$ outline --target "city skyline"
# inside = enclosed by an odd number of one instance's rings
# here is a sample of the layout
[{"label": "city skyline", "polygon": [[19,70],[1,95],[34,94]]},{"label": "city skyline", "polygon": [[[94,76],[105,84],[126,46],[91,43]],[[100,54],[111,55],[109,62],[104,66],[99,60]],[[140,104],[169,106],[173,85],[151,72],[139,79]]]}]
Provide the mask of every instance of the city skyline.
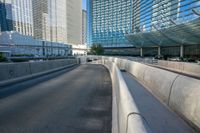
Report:
[{"label": "city skyline", "polygon": [[[9,0],[0,0],[0,45],[7,45],[3,48],[0,48],[0,52],[2,50],[10,51],[13,55],[20,54],[32,54],[40,56],[57,55],[68,55],[67,49],[70,47],[73,49],[74,45],[78,46],[82,44],[82,0],[21,0],[17,0],[13,1]],[[9,46],[12,45],[12,48]]]},{"label": "city skyline", "polygon": [[72,0],[20,0],[12,1],[8,0],[4,1],[5,0],[0,0],[0,8],[1,6],[0,13],[1,17],[0,24],[0,31],[14,31],[18,32],[23,35],[32,37],[35,39],[54,42],[65,43],[73,45],[77,45],[82,44],[82,0],[70,1]]}]

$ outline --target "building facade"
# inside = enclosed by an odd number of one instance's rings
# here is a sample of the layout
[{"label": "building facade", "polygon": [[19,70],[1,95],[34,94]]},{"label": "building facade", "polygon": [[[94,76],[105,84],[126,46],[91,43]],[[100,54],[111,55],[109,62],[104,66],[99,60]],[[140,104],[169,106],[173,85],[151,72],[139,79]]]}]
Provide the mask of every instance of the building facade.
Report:
[{"label": "building facade", "polygon": [[199,10],[200,2],[199,0],[133,0],[133,15],[132,19],[133,29],[132,33],[142,33],[154,31],[161,29],[169,28],[182,23],[186,23],[195,19],[199,17],[198,15],[194,14],[193,9]]},{"label": "building facade", "polygon": [[[140,48],[140,55],[155,56],[165,55],[168,56],[178,56],[182,57],[190,55],[193,56],[200,57],[200,27],[198,23],[200,23],[200,0],[87,0],[88,16],[88,44],[92,45],[96,43],[100,44],[110,51],[112,51],[110,48],[115,48],[113,51],[119,51],[118,48],[129,48],[136,49],[132,51],[138,51]],[[192,50],[194,52],[189,52]]]},{"label": "building facade", "polygon": [[48,17],[48,0],[34,0],[32,1],[33,9],[33,21],[34,29],[33,27],[34,31],[34,38],[37,39],[50,41],[50,28],[48,22],[49,18]]},{"label": "building facade", "polygon": [[[82,44],[82,4],[81,0],[0,0],[0,32],[8,32],[8,34],[17,33],[21,34],[20,39],[23,40],[22,37],[26,38],[29,37],[33,37],[33,39],[43,42],[45,46],[51,44],[54,48],[54,45],[60,44],[67,45],[65,44],[72,45],[78,45]],[[53,54],[53,48],[48,49],[49,54]],[[6,42],[7,45],[11,45],[10,42]],[[29,42],[25,41],[28,45]],[[31,48],[35,49],[33,46]]]},{"label": "building facade", "polygon": [[129,33],[126,37],[132,45],[136,47],[143,48],[143,54],[150,56],[160,55],[169,56],[176,56],[176,57],[180,56],[182,57],[187,56],[191,56],[200,57],[200,27],[198,24],[200,21],[200,0],[138,0],[133,0],[133,28],[132,33]]},{"label": "building facade", "polygon": [[66,0],[67,2],[67,43],[74,45],[81,44],[82,42],[82,0]]},{"label": "building facade", "polygon": [[83,45],[87,44],[87,11],[86,10],[82,10],[82,44],[85,44]]},{"label": "building facade", "polygon": [[71,0],[33,0],[32,3],[33,3],[34,33],[34,37],[37,39],[45,40],[54,42],[67,43],[73,45],[77,45],[82,43],[82,27],[81,14],[82,16],[81,0],[75,0],[77,1]]},{"label": "building facade", "polygon": [[91,45],[97,43],[95,44],[100,44],[105,47],[125,47],[129,45],[129,43],[124,36],[132,31],[132,0],[87,0],[88,21],[88,44]]},{"label": "building facade", "polygon": [[71,48],[72,50],[71,46],[66,44],[54,42],[45,41],[34,39],[33,38],[29,36],[25,36],[16,32],[10,31],[12,32],[5,31],[7,32],[1,32],[0,37],[0,52],[6,51],[7,53],[8,51],[10,52],[12,56],[21,56],[23,55],[40,57],[57,56],[65,56],[72,55]]},{"label": "building facade", "polygon": [[0,0],[0,4],[1,8],[0,7],[1,19],[0,18],[1,26],[1,30],[4,31],[16,31],[23,35],[32,36],[33,36],[33,24],[32,7],[32,0]]},{"label": "building facade", "polygon": [[9,11],[9,13],[12,13],[11,9],[12,11],[11,4],[7,4],[0,1],[0,32],[6,31],[10,31],[13,30],[13,21],[12,20],[7,18],[7,11]]}]

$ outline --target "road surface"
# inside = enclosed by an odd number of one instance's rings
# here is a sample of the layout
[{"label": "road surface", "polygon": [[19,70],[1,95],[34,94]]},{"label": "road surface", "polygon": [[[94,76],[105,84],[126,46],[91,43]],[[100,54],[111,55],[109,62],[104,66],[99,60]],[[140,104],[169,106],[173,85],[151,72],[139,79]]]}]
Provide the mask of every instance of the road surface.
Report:
[{"label": "road surface", "polygon": [[70,70],[65,70],[45,76],[40,78],[20,83],[4,88],[0,88],[0,133],[111,133],[112,107],[112,89],[110,76],[108,70],[104,67],[100,65],[88,65],[79,66]]}]

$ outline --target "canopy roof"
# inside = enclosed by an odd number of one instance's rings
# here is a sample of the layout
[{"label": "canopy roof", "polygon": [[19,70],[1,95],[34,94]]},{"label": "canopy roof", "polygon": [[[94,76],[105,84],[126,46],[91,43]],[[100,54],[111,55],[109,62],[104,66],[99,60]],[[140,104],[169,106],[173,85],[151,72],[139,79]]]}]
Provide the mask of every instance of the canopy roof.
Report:
[{"label": "canopy roof", "polygon": [[171,28],[157,29],[156,31],[136,33],[131,33],[127,35],[126,36],[126,37],[133,45],[137,47],[154,46],[170,46],[185,45],[189,45],[200,44],[200,18],[198,18],[196,19],[186,23],[178,24],[174,23],[174,26],[170,27]]}]

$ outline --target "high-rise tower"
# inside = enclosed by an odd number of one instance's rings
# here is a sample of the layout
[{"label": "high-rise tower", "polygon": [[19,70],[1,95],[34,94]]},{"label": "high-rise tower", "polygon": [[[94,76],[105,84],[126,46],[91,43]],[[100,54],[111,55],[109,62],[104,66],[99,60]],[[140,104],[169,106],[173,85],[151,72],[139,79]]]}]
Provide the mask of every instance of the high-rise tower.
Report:
[{"label": "high-rise tower", "polygon": [[97,43],[100,44],[105,47],[125,47],[129,45],[128,41],[125,39],[125,35],[131,32],[132,30],[132,4],[132,0],[87,0],[88,16],[89,28],[88,26],[89,32],[88,30],[89,36],[88,41],[89,45]]},{"label": "high-rise tower", "polygon": [[87,42],[87,11],[86,10],[82,10],[82,44],[86,44]]},{"label": "high-rise tower", "polygon": [[82,27],[81,14],[82,16],[81,0],[75,0],[77,1],[71,0],[33,0],[33,7],[34,27],[34,37],[38,39],[56,42],[66,43],[74,45],[79,44],[81,44],[82,38]]},{"label": "high-rise tower", "polygon": [[33,25],[32,8],[32,0],[0,0],[0,10],[1,16],[0,20],[1,24],[1,30],[4,31],[15,31],[19,32],[19,33],[24,35],[33,36]]}]

